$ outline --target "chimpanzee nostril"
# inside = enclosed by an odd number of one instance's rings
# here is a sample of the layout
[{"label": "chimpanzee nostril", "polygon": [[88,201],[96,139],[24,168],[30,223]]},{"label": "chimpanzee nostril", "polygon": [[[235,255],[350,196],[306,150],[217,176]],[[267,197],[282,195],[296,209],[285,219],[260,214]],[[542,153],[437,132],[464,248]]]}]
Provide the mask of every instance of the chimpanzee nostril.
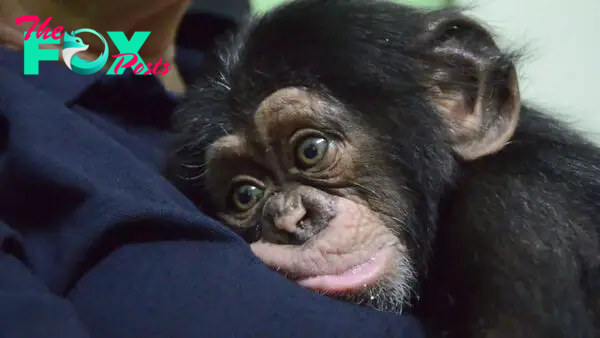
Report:
[{"label": "chimpanzee nostril", "polygon": [[315,214],[313,210],[307,207],[305,207],[305,211],[304,215],[298,222],[298,223],[297,227],[302,230],[307,230],[312,226],[314,222],[310,221],[315,217]]},{"label": "chimpanzee nostril", "polygon": [[307,214],[306,210],[302,204],[298,203],[297,202],[296,207],[292,207],[286,208],[285,212],[281,213],[281,216],[277,217],[274,221],[274,225],[278,228],[286,231],[292,233],[296,232],[299,226],[300,222],[304,219]]}]

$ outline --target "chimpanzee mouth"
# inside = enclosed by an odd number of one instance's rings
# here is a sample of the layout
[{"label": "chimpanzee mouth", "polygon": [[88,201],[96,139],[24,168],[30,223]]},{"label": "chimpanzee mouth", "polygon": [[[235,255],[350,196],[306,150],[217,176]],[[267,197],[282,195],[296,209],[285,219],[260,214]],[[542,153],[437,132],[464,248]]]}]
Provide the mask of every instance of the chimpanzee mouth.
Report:
[{"label": "chimpanzee mouth", "polygon": [[392,262],[396,250],[392,247],[386,247],[364,261],[342,272],[329,274],[324,274],[298,279],[295,281],[300,285],[312,290],[322,293],[353,293],[374,285],[385,274]]}]

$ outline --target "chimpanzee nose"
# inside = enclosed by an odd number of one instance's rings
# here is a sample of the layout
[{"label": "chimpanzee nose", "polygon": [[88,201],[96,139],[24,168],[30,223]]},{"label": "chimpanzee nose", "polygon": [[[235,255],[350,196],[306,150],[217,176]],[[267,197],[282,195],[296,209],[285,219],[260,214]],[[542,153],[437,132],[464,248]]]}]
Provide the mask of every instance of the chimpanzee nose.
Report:
[{"label": "chimpanzee nose", "polygon": [[270,198],[265,207],[262,220],[275,230],[286,232],[290,234],[295,234],[302,228],[306,226],[307,220],[305,219],[308,215],[307,210],[303,202],[301,195],[298,191],[294,190],[276,194]]},{"label": "chimpanzee nose", "polygon": [[295,195],[283,201],[283,207],[280,212],[277,216],[273,217],[273,223],[276,228],[292,233],[295,233],[298,229],[306,225],[302,223],[306,221],[303,219],[307,216],[307,212],[304,206],[300,201],[298,195]]},{"label": "chimpanzee nose", "polygon": [[326,227],[329,222],[334,215],[333,202],[329,195],[319,190],[308,187],[299,187],[273,195],[266,203],[263,210],[263,238],[268,241],[283,244],[301,244]]}]

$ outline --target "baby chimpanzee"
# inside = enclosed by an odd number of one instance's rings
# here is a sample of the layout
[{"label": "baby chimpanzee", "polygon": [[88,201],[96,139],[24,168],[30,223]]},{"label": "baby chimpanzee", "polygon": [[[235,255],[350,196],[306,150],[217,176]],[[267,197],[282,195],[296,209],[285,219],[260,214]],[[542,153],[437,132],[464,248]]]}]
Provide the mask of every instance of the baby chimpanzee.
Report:
[{"label": "baby chimpanzee", "polygon": [[520,338],[597,338],[600,309],[600,246],[597,217],[600,213],[600,150],[558,122],[522,104],[512,55],[501,52],[486,29],[454,8],[425,12],[388,2],[357,0],[305,0],[292,2],[254,20],[223,49],[219,70],[192,90],[176,119],[180,136],[171,177],[197,204],[248,239],[255,254],[267,264],[308,289],[387,311],[412,310],[439,332],[451,337]]}]

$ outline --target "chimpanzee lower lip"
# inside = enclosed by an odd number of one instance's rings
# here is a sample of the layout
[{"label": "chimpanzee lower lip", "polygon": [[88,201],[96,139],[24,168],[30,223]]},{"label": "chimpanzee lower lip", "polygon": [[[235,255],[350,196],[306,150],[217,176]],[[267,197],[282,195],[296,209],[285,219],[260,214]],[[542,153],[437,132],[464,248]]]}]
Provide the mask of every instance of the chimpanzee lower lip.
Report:
[{"label": "chimpanzee lower lip", "polygon": [[368,259],[363,262],[356,265],[347,270],[340,273],[314,276],[297,280],[295,281],[304,287],[326,293],[329,292],[349,292],[370,286],[376,283],[380,277],[384,274],[389,261],[393,256],[393,248],[387,248],[376,253]]}]

